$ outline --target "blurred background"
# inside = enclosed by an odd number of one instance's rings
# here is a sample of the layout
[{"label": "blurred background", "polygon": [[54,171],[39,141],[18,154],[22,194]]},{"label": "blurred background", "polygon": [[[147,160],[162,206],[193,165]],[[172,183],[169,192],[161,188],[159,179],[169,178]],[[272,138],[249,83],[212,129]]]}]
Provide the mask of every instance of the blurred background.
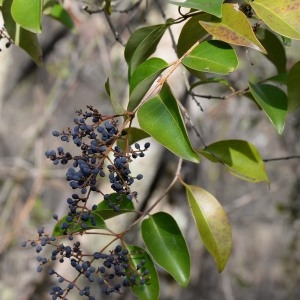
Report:
[{"label": "blurred background", "polygon": [[[52,130],[60,130],[71,126],[75,111],[92,105],[104,113],[112,113],[104,87],[106,80],[110,78],[111,86],[121,102],[126,103],[128,90],[126,83],[127,68],[123,56],[124,46],[131,32],[141,25],[163,23],[163,13],[170,17],[178,16],[177,8],[162,1],[114,1],[115,8],[121,12],[112,14],[111,19],[115,32],[119,33],[121,43],[117,42],[108,22],[104,15],[100,13],[90,15],[81,9],[85,5],[97,9],[97,1],[69,1],[64,1],[76,24],[77,31],[72,33],[55,21],[45,18],[40,39],[44,52],[44,66],[38,69],[25,53],[13,46],[8,49],[1,43],[0,62],[0,215],[0,300],[23,300],[50,299],[49,290],[53,283],[45,270],[41,273],[35,272],[38,264],[34,249],[20,247],[22,240],[37,238],[37,228],[43,226],[50,230],[54,223],[52,213],[63,216],[66,210],[65,201],[71,191],[65,179],[66,168],[55,166],[44,157],[45,150],[54,149],[62,143],[51,135]],[[157,208],[172,214],[186,236],[192,259],[192,273],[190,285],[183,290],[165,271],[159,269],[161,281],[161,299],[198,299],[203,300],[300,299],[300,218],[300,160],[283,160],[265,163],[271,185],[247,183],[232,176],[226,170],[203,159],[199,165],[184,163],[183,172],[187,182],[203,187],[215,196],[225,208],[232,226],[233,242],[232,255],[223,273],[219,274],[213,260],[202,245],[188,207],[185,192],[177,185]],[[288,117],[285,130],[282,136],[278,136],[266,116],[247,98],[233,98],[227,101],[198,99],[203,110],[185,93],[181,69],[169,81],[174,93],[187,106],[195,125],[200,131],[206,144],[223,139],[242,139],[250,141],[257,147],[263,158],[285,157],[291,155],[300,154],[300,115],[299,111]],[[134,167],[146,177],[138,188],[141,206],[149,206],[170,181],[176,166],[177,158],[152,141],[152,146],[143,161],[137,162]],[[253,81],[276,74],[275,68],[260,54],[253,50],[237,49],[241,67],[228,78],[235,88],[245,88],[249,79]],[[157,51],[157,55],[170,62],[176,58],[175,51],[171,51],[171,38],[167,32]],[[294,42],[287,48],[289,68],[300,59],[299,42]],[[198,89],[201,94],[222,96],[228,92],[212,84]],[[130,242],[143,244],[137,231],[128,236]],[[134,299],[133,295],[126,292],[122,295],[108,296],[112,299]],[[176,40],[182,25],[178,25],[171,29]],[[194,146],[203,146],[194,136]],[[123,227],[129,220],[116,221]],[[98,299],[107,298],[96,290]],[[69,299],[80,299],[74,293]],[[99,244],[103,241],[93,240]],[[85,246],[90,246],[87,240]]]}]

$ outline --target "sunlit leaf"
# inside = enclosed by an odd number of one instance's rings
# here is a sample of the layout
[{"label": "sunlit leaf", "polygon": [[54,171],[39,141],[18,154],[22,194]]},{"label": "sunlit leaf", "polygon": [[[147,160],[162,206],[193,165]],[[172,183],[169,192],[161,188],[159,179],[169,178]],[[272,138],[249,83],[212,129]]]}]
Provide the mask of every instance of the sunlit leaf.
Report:
[{"label": "sunlit leaf", "polygon": [[128,111],[132,111],[136,108],[151,86],[155,80],[159,75],[164,70],[169,66],[167,62],[159,58],[154,57],[147,60],[143,63],[139,65],[133,73],[130,82],[130,93],[128,107]]},{"label": "sunlit leaf", "polygon": [[40,33],[42,29],[41,22],[42,12],[42,8],[43,0],[14,0],[12,1],[11,12],[12,16],[16,23],[17,23],[23,28],[34,33]]},{"label": "sunlit leaf", "polygon": [[278,134],[282,134],[284,128],[286,116],[287,115],[288,103],[287,95],[279,88],[275,86],[267,84],[255,84],[249,83],[250,92],[251,92],[258,105],[260,106],[267,115],[276,129]]},{"label": "sunlit leaf", "polygon": [[200,0],[202,1],[196,0],[188,0],[183,2],[181,1],[168,1],[172,4],[188,8],[192,8],[194,9],[203,11],[221,18],[222,14],[222,4],[225,0]]},{"label": "sunlit leaf", "polygon": [[[140,264],[143,259],[145,262],[144,266],[140,269],[139,276],[135,276],[135,284],[131,286],[131,289],[138,299],[145,300],[158,300],[160,291],[159,280],[157,272],[155,267],[150,257],[146,251],[140,247],[131,245],[126,245],[126,249],[128,249],[130,257],[130,263],[133,268],[128,270],[127,274],[129,281],[133,271]],[[145,270],[148,270],[149,274],[142,276],[142,275]],[[145,282],[144,284],[140,284],[140,280],[144,280]]]},{"label": "sunlit leaf", "polygon": [[199,162],[199,155],[193,148],[191,144],[176,101],[168,85],[166,83],[162,88],[159,94],[142,105],[137,114],[139,123],[142,129],[148,133],[160,143],[178,156],[193,162]]},{"label": "sunlit leaf", "polygon": [[268,176],[265,169],[264,163],[258,151],[255,146],[250,143],[246,141],[240,140],[226,140],[222,141],[219,141],[209,145],[199,152],[203,155],[208,159],[213,162],[218,162],[223,164],[227,168],[229,172],[241,179],[252,182],[259,182],[264,181],[269,183]]},{"label": "sunlit leaf", "polygon": [[187,56],[183,58],[182,63],[186,66],[192,69],[199,71],[212,73],[227,74],[234,71],[238,65],[238,60],[235,52],[230,45],[221,41],[205,41],[200,44]]},{"label": "sunlit leaf", "polygon": [[[72,234],[80,232],[83,232],[87,230],[96,229],[105,229],[106,227],[105,223],[103,219],[98,213],[92,212],[91,215],[93,215],[93,218],[96,223],[95,225],[92,224],[92,220],[90,217],[88,221],[84,221],[84,222],[79,219],[78,221],[74,222],[67,222],[67,219],[68,215],[64,216],[54,227],[52,235],[55,236],[62,236],[68,234]],[[69,227],[67,229],[63,229],[62,226],[65,222],[69,223]],[[87,226],[83,229],[81,225],[83,223],[87,224],[85,225]]]},{"label": "sunlit leaf", "polygon": [[3,2],[2,13],[6,29],[10,37],[14,42],[15,45],[18,46],[28,53],[36,64],[39,66],[41,66],[43,62],[42,55],[42,51],[38,41],[37,35],[36,34],[21,27],[15,22],[11,15],[11,10],[12,0],[6,0]]},{"label": "sunlit leaf", "polygon": [[244,13],[240,11],[237,4],[222,4],[222,19],[212,18],[211,22],[204,21],[200,21],[200,23],[204,28],[208,32],[212,35],[214,39],[218,39],[226,42],[231,44],[253,48],[254,49],[266,53],[266,51],[255,36],[251,25]]},{"label": "sunlit leaf", "polygon": [[110,99],[113,109],[116,114],[123,115],[126,111],[122,106],[114,94],[110,87],[110,85],[109,78],[108,78],[105,84],[105,88],[108,95],[109,95]]},{"label": "sunlit leaf", "polygon": [[144,131],[138,128],[132,127],[128,128],[125,128],[123,132],[127,134],[123,140],[119,139],[117,142],[118,146],[122,149],[125,149],[127,145],[128,147],[136,142],[138,142],[143,139],[150,137],[150,135]]},{"label": "sunlit leaf", "polygon": [[125,55],[125,59],[128,65],[129,71],[129,79],[137,67],[137,66],[146,60],[150,55],[154,53],[159,42],[169,25],[167,24],[158,24],[160,25],[155,25],[141,28],[132,33],[126,45],[124,55]]},{"label": "sunlit leaf", "polygon": [[186,287],[188,284],[190,276],[190,258],[188,249],[184,238],[176,222],[171,215],[163,212],[159,212],[151,216],[143,221],[141,226],[142,236],[145,243],[151,255],[158,265],[159,265],[173,276],[173,277],[181,286]]},{"label": "sunlit leaf", "polygon": [[294,39],[300,39],[300,2],[293,0],[284,0],[286,1],[278,0],[257,0],[250,2],[250,4],[259,18],[260,18],[274,31],[284,36]]},{"label": "sunlit leaf", "polygon": [[[105,220],[125,213],[134,212],[135,210],[132,200],[128,200],[125,195],[120,195],[116,193],[114,193],[109,195],[109,199],[108,200],[104,200],[97,205],[97,209],[93,211],[99,215]],[[117,210],[112,207],[111,207],[110,203],[116,203],[118,206],[118,210]]]},{"label": "sunlit leaf", "polygon": [[206,248],[213,257],[217,265],[219,272],[222,272],[225,267],[230,255],[232,244],[231,230],[229,221],[224,210],[215,197],[205,190],[199,187],[190,185],[183,183],[186,189],[188,201],[189,201],[190,208],[202,240]]},{"label": "sunlit leaf", "polygon": [[300,105],[300,62],[295,63],[289,71],[287,83],[288,93],[288,110],[291,112],[295,111]]},{"label": "sunlit leaf", "polygon": [[259,28],[257,31],[257,36],[260,41],[266,50],[267,51],[266,58],[275,65],[276,68],[279,73],[284,73],[286,70],[286,53],[282,43],[278,37],[272,32],[268,30],[263,28]]}]

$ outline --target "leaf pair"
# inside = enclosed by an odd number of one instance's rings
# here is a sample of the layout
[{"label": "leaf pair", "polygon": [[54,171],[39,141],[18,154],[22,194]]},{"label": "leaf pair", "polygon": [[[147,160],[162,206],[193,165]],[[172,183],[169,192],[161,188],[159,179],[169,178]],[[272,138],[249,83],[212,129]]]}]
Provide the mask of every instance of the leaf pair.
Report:
[{"label": "leaf pair", "polygon": [[42,17],[43,13],[48,15],[59,21],[72,30],[74,25],[72,20],[69,15],[57,1],[51,0],[46,1],[40,0],[34,0],[30,1],[24,0],[4,0],[1,8],[6,29],[11,39],[13,40],[14,44],[18,46],[28,53],[37,65],[42,65],[42,51],[37,36],[42,30]]},{"label": "leaf pair", "polygon": [[[181,286],[186,287],[188,284],[190,276],[190,255],[184,238],[176,222],[171,215],[163,212],[159,212],[151,216],[147,219],[143,221],[141,227],[143,239],[151,255],[160,267],[166,270]],[[220,273],[223,270],[229,258],[232,244],[231,231],[229,222],[225,212],[219,202],[209,193],[200,187],[188,185],[182,182],[186,189],[189,205],[200,235],[205,246],[214,258]]]}]

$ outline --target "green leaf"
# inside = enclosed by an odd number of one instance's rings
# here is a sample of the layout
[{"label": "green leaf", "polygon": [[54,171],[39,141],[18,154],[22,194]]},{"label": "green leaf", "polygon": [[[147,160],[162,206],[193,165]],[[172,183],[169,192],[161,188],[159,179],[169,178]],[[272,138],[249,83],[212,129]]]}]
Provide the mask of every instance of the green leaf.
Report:
[{"label": "green leaf", "polygon": [[277,69],[278,73],[282,73],[286,72],[286,64],[287,60],[286,57],[286,53],[282,43],[278,37],[272,32],[268,30],[263,28],[259,28],[257,31],[257,36],[262,44],[266,50],[268,54],[266,54],[266,58],[275,65],[276,69]]},{"label": "green leaf", "polygon": [[43,13],[49,16],[58,21],[65,26],[71,30],[74,30],[75,28],[74,22],[73,21],[69,14],[60,3],[55,3],[55,4],[50,6],[50,2],[49,4],[49,8],[48,9],[45,5]]},{"label": "green leaf", "polygon": [[218,162],[223,164],[228,170],[230,172],[237,177],[247,181],[254,182],[259,182],[264,181],[269,183],[268,176],[265,169],[264,163],[258,151],[255,146],[250,143],[246,141],[240,140],[226,140],[220,141],[211,144],[199,152],[208,159],[213,162]]},{"label": "green leaf", "polygon": [[284,0],[286,1],[278,0],[254,0],[256,1],[250,2],[250,4],[259,18],[260,18],[274,31],[284,36],[294,39],[300,39],[300,2],[293,0]]},{"label": "green leaf", "polygon": [[128,107],[128,111],[132,111],[136,108],[151,86],[155,80],[161,73],[164,70],[169,66],[167,62],[159,58],[154,57],[147,60],[138,66],[135,71],[134,71],[130,80],[130,93]]},{"label": "green leaf", "polygon": [[287,85],[288,75],[287,73],[280,73],[276,75],[263,80],[263,82],[271,81],[272,82],[278,83],[283,85]]},{"label": "green leaf", "polygon": [[226,43],[219,41],[205,41],[200,44],[187,56],[183,58],[182,63],[186,66],[194,70],[212,73],[227,74],[234,71],[238,65],[238,60],[234,50],[233,50],[231,46]]},{"label": "green leaf", "polygon": [[145,61],[148,57],[154,53],[159,42],[166,30],[170,26],[167,24],[158,24],[160,25],[155,25],[141,28],[132,33],[126,45],[124,55],[125,55],[125,59],[128,65],[129,70],[129,78],[131,77],[138,65]]},{"label": "green leaf", "polygon": [[125,149],[127,145],[128,146],[129,146],[143,139],[150,137],[150,135],[144,131],[138,128],[132,127],[128,128],[125,128],[124,131],[126,134],[126,136],[124,140],[120,140],[120,138],[117,142],[118,146],[122,149]]},{"label": "green leaf", "polygon": [[[97,209],[92,212],[99,214],[104,220],[111,218],[112,218],[121,214],[132,212],[135,212],[135,209],[132,200],[128,200],[125,195],[120,195],[116,193],[114,193],[109,195],[109,200],[104,200],[99,204],[97,205]],[[115,203],[119,205],[119,210],[117,211],[110,206],[109,202]]]},{"label": "green leaf", "polygon": [[[106,227],[105,223],[103,219],[98,213],[94,212],[90,213],[94,216],[94,220],[96,221],[96,226],[92,225],[92,222],[90,218],[89,220],[84,222],[78,219],[78,223],[75,222],[71,222],[69,228],[66,230],[61,228],[62,224],[66,222],[66,217],[67,219],[68,215],[64,216],[54,227],[52,235],[55,236],[63,236],[67,234],[72,234],[80,232],[83,232],[87,230],[96,229],[105,229]],[[86,229],[81,228],[81,223],[85,223],[87,225]]]},{"label": "green leaf", "polygon": [[212,35],[214,39],[218,39],[226,42],[231,44],[253,48],[254,49],[266,53],[266,51],[257,39],[253,32],[252,27],[249,21],[243,12],[239,10],[238,4],[222,4],[222,19],[212,18],[211,22],[204,21],[200,21],[201,26],[203,26],[206,31]]},{"label": "green leaf", "polygon": [[11,12],[12,16],[16,23],[17,23],[23,28],[34,33],[40,33],[42,30],[41,22],[42,14],[42,8],[43,0],[13,0],[11,8]]},{"label": "green leaf", "polygon": [[222,272],[225,267],[230,255],[232,244],[231,230],[229,221],[224,210],[215,197],[205,190],[199,187],[190,185],[183,183],[186,189],[187,195],[191,211],[198,229],[198,231],[206,248],[213,257],[217,265],[219,272]]},{"label": "green leaf", "polygon": [[119,102],[115,95],[114,94],[111,90],[110,85],[109,78],[108,78],[105,84],[105,88],[108,95],[109,95],[112,106],[115,113],[119,115],[123,115],[126,111]]},{"label": "green leaf", "polygon": [[141,230],[143,239],[150,253],[158,265],[160,266],[172,275],[172,276],[182,287],[186,287],[188,285],[190,276],[190,257],[186,242],[176,222],[172,216],[163,212],[159,212],[142,221]]},{"label": "green leaf", "polygon": [[142,105],[137,114],[139,123],[142,129],[148,133],[160,143],[178,156],[193,162],[199,162],[200,159],[198,153],[193,148],[188,137],[177,103],[168,85],[166,83],[162,88],[159,94]]},{"label": "green leaf", "polygon": [[[207,33],[202,26],[199,26],[199,21],[202,20],[202,15],[196,15],[191,18],[186,22],[181,31],[178,39],[177,48],[177,52],[179,57],[180,57],[185,53],[198,41],[206,35],[207,35]],[[192,32],[194,34],[189,34]]]},{"label": "green leaf", "polygon": [[286,94],[279,88],[275,86],[267,84],[253,84],[249,82],[250,91],[258,105],[260,106],[267,115],[276,129],[278,134],[282,134],[284,128],[288,105],[288,100]]},{"label": "green leaf", "polygon": [[294,64],[290,70],[288,75],[287,86],[288,92],[287,90],[288,98],[288,109],[291,113],[292,112],[299,108],[300,104],[300,61],[295,64]]},{"label": "green leaf", "polygon": [[28,53],[37,65],[40,66],[43,64],[42,51],[38,41],[37,35],[21,27],[13,19],[11,14],[11,10],[12,0],[6,0],[3,2],[2,13],[6,29],[10,37],[14,42],[15,45],[18,46]]},{"label": "green leaf", "polygon": [[[130,265],[135,269],[137,265],[141,263],[141,260],[145,260],[145,263],[141,270],[142,273],[146,268],[149,272],[149,275],[145,276],[137,276],[141,279],[145,279],[145,284],[139,284],[138,280],[136,280],[136,285],[132,285],[131,288],[133,292],[139,299],[146,300],[159,300],[159,294],[160,290],[159,281],[158,275],[155,267],[151,259],[151,258],[145,250],[137,246],[130,245],[126,245],[126,249],[128,249],[130,258]],[[131,270],[129,270],[127,274],[129,279],[131,275]]]},{"label": "green leaf", "polygon": [[[182,57],[193,45],[201,39],[202,40],[205,36],[209,37],[207,33],[202,26],[199,26],[199,20],[203,19],[202,13],[201,15],[197,15],[192,17],[186,22],[181,31],[178,39],[177,46],[177,51],[178,57]],[[204,72],[197,71],[193,69],[189,68],[185,66],[188,71],[196,77],[200,79],[201,80],[205,80],[206,76]],[[207,15],[207,18],[210,19],[210,15]],[[193,32],[193,34],[189,33]]]},{"label": "green leaf", "polygon": [[177,5],[183,7],[191,8],[203,11],[216,16],[217,17],[221,17],[222,15],[222,4],[224,0],[213,0],[215,1],[209,0],[201,0],[203,1],[195,0],[188,0],[184,2],[172,1],[168,1],[172,4]]},{"label": "green leaf", "polygon": [[230,83],[224,78],[218,77],[211,77],[213,78],[208,78],[204,80],[198,81],[190,85],[190,90],[191,90],[199,86],[204,84],[215,83],[219,83],[231,89]]}]

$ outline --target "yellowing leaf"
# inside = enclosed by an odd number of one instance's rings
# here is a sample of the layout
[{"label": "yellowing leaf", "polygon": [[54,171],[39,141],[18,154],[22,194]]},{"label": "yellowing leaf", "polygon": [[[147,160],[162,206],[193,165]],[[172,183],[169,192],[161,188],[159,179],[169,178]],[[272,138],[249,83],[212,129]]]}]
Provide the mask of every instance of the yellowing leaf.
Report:
[{"label": "yellowing leaf", "polygon": [[264,181],[270,183],[264,166],[264,163],[257,149],[250,143],[246,141],[240,140],[222,140],[209,145],[202,150],[199,151],[200,153],[212,162],[221,163],[235,176],[244,180],[252,182],[259,182]]},{"label": "yellowing leaf", "polygon": [[218,267],[219,272],[222,272],[225,267],[230,255],[232,244],[231,229],[229,221],[223,208],[215,197],[205,190],[197,186],[188,185],[183,183],[186,189],[188,199],[191,210],[201,238],[205,246],[213,257]]},{"label": "yellowing leaf", "polygon": [[242,46],[249,47],[262,52],[266,54],[267,52],[258,40],[254,34],[251,25],[248,20],[244,13],[239,10],[236,4],[223,4],[222,9],[222,18],[218,19],[214,18],[211,22],[204,21],[200,21],[201,26],[203,26],[206,31],[212,35],[214,39],[218,39],[226,42],[232,44]]},{"label": "yellowing leaf", "polygon": [[262,19],[271,29],[280,34],[287,37],[294,39],[300,39],[300,1],[290,0],[281,1],[283,0],[257,0],[250,3],[258,17]]}]

